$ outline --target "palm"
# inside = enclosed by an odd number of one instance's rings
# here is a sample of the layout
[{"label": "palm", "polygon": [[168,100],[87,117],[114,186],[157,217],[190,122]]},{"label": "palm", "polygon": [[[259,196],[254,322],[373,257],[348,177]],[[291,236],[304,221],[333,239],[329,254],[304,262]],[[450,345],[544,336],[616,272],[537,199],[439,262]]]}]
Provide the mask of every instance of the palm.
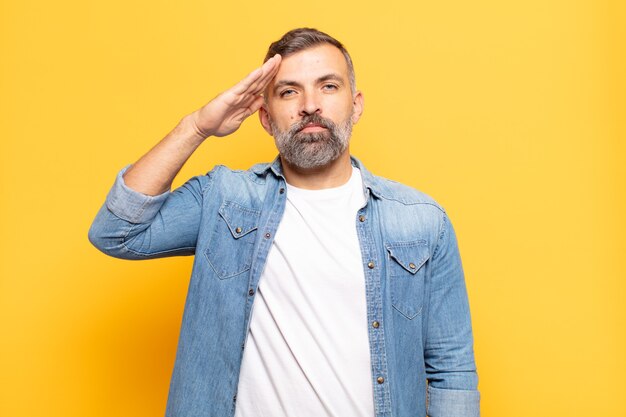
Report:
[{"label": "palm", "polygon": [[262,92],[276,74],[278,70],[281,59],[278,55],[269,60],[261,67],[256,69],[236,85],[221,94],[197,111],[194,117],[197,129],[206,137],[211,136],[226,136],[237,130],[245,119],[257,111],[263,104]]}]

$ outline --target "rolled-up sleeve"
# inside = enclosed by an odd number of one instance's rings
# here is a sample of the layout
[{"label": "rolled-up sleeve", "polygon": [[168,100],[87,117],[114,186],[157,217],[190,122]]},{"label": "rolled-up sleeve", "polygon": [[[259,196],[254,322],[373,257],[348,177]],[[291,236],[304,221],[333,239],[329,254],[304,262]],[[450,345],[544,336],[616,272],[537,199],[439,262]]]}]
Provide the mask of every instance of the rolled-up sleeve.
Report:
[{"label": "rolled-up sleeve", "polygon": [[132,223],[144,223],[154,218],[170,193],[169,190],[157,196],[152,196],[146,195],[131,189],[124,182],[123,175],[130,166],[125,167],[118,173],[114,183],[107,196],[105,204],[110,211],[118,217]]},{"label": "rolled-up sleeve", "polygon": [[428,405],[427,414],[431,417],[480,417],[480,412],[479,404],[480,400],[480,393],[476,390],[462,390],[440,389],[428,386]]},{"label": "rolled-up sleeve", "polygon": [[193,177],[180,187],[173,191],[154,196],[145,195],[130,188],[125,184],[123,176],[128,167],[124,167],[118,174],[112,187],[91,226],[88,235],[90,242],[101,251],[111,256],[126,259],[145,259],[169,256],[194,254],[199,230],[204,193],[211,184],[211,173],[204,176]]}]

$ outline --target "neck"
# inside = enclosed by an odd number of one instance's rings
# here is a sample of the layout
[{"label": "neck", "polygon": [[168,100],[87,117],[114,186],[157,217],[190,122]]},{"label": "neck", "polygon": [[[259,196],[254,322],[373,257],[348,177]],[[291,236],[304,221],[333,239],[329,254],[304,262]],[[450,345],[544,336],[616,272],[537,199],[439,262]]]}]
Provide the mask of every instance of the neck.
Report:
[{"label": "neck", "polygon": [[281,161],[284,175],[287,183],[295,187],[306,189],[314,190],[338,187],[348,182],[352,173],[352,165],[350,159],[349,149],[346,149],[337,159],[323,166],[309,169],[302,169],[289,164],[281,156]]}]

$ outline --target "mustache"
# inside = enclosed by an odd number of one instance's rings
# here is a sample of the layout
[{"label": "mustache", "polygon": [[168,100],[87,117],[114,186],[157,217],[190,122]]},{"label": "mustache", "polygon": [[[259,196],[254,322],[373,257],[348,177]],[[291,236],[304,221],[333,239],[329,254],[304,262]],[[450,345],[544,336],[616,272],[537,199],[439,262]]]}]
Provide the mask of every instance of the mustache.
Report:
[{"label": "mustache", "polygon": [[295,134],[299,132],[303,129],[309,124],[316,124],[321,126],[329,130],[333,130],[335,128],[335,124],[331,121],[323,117],[316,113],[303,117],[303,119],[296,123],[290,128],[290,133]]}]

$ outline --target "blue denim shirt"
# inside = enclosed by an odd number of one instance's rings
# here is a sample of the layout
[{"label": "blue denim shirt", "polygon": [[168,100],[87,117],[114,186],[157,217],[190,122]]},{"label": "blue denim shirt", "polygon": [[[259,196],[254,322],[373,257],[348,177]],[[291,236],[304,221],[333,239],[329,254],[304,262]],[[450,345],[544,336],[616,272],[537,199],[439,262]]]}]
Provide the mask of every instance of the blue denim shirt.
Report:
[{"label": "blue denim shirt", "polygon": [[[272,164],[257,164],[247,171],[235,171],[219,165],[204,176],[194,177],[174,191],[157,196],[146,196],[127,187],[120,173],[89,231],[89,239],[99,249],[109,255],[126,259],[145,259],[178,255],[196,255],[187,297],[166,412],[169,417],[234,416],[239,373],[257,287],[286,203],[286,185],[278,157]],[[356,158],[351,162],[361,170],[367,202],[358,212],[355,218],[365,276],[368,332],[371,358],[371,376],[376,417],[430,416],[435,417],[479,417],[479,401],[470,316],[463,272],[454,231],[445,211],[429,197],[404,185],[372,175]]]}]

